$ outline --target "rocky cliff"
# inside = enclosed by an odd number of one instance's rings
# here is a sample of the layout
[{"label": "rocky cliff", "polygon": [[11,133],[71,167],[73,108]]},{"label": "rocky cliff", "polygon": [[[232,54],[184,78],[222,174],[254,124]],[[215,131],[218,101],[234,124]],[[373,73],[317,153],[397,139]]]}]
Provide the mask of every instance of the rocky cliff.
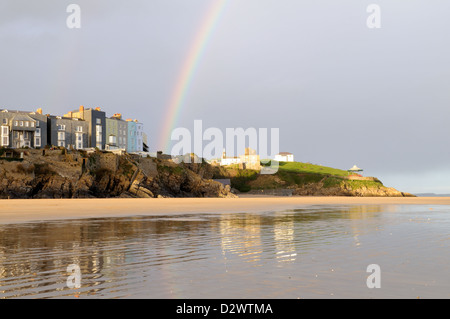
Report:
[{"label": "rocky cliff", "polygon": [[161,197],[235,197],[229,186],[224,186],[220,183],[211,180],[212,175],[208,164],[176,164],[168,160],[149,158],[144,158],[127,154],[121,155],[98,151],[89,154],[85,152],[58,149],[54,150],[16,150],[8,152],[13,158],[0,158],[0,198],[75,198],[138,197],[142,198]]},{"label": "rocky cliff", "polygon": [[399,191],[391,187],[386,187],[380,183],[375,183],[372,185],[359,185],[355,186],[343,181],[337,185],[329,187],[324,187],[324,182],[313,183],[307,184],[297,188],[294,188],[292,195],[309,196],[347,196],[370,197],[413,197],[413,195]]},{"label": "rocky cliff", "polygon": [[[150,198],[157,197],[236,197],[235,193],[251,191],[266,194],[268,190],[274,190],[273,194],[278,194],[282,190],[288,190],[289,195],[308,196],[384,196],[397,197],[414,196],[385,186],[377,178],[363,178],[363,180],[352,180],[347,177],[319,174],[281,171],[273,175],[261,175],[251,170],[226,169],[204,163],[194,164],[176,163],[168,159],[144,158],[128,154],[118,155],[107,152],[96,151],[89,154],[83,151],[70,151],[65,149],[45,150],[8,150],[0,149],[0,198],[92,198],[125,197]],[[231,188],[213,180],[213,178],[231,178],[231,185],[236,189],[232,192]]]}]

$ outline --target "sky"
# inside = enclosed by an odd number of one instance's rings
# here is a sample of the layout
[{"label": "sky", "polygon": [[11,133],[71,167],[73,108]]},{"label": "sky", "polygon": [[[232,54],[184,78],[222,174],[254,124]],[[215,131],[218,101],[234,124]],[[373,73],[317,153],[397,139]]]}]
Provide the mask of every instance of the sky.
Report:
[{"label": "sky", "polygon": [[[125,118],[137,119],[144,124],[151,152],[157,151],[165,140],[164,123],[173,121],[171,128],[180,127],[193,128],[194,120],[202,120],[204,128],[273,128],[280,128],[280,151],[293,152],[296,161],[308,162],[344,169],[357,165],[364,169],[364,175],[377,176],[386,185],[411,193],[450,193],[450,149],[448,141],[450,134],[450,65],[449,20],[450,2],[446,0],[307,0],[69,0],[1,0],[0,8],[0,108],[26,110],[44,109],[44,113],[61,115],[80,106],[100,107],[110,115],[121,112]],[[176,107],[176,118],[168,115],[189,56],[202,32],[207,30],[188,78],[183,84],[184,97]],[[65,11],[72,2],[81,8],[81,29],[68,29],[66,22],[71,13]],[[379,5],[381,28],[367,28],[368,6],[373,3]],[[221,6],[212,24],[206,24],[216,2]]]}]

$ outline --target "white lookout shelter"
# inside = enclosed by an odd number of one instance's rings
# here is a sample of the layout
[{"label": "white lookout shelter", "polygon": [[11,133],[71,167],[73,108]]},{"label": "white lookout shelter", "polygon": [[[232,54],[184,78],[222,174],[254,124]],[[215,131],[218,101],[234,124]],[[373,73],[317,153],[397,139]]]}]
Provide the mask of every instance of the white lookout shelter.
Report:
[{"label": "white lookout shelter", "polygon": [[354,165],[353,167],[348,170],[348,172],[352,173],[356,173],[361,172],[364,170],[358,167],[356,166],[358,165]]}]

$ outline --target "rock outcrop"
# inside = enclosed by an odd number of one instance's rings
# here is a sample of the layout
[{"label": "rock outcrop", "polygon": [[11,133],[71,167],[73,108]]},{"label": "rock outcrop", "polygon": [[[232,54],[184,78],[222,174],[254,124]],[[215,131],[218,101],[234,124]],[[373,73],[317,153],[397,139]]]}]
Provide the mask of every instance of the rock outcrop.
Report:
[{"label": "rock outcrop", "polygon": [[23,158],[7,159],[0,159],[0,198],[80,198],[133,197],[145,198],[162,197],[235,197],[230,188],[212,180],[209,172],[208,164],[176,164],[169,160],[150,158],[144,158],[127,154],[123,155],[117,155],[105,152],[96,152],[89,154],[85,152],[64,150],[45,150],[45,153],[39,150],[21,150]]},{"label": "rock outcrop", "polygon": [[383,186],[381,183],[378,185],[370,187],[365,186],[361,186],[354,188],[348,185],[344,182],[337,186],[329,187],[324,187],[323,182],[317,183],[311,183],[298,188],[295,188],[292,195],[303,196],[346,196],[369,197],[414,197],[411,194],[398,191],[394,188],[388,187]]}]

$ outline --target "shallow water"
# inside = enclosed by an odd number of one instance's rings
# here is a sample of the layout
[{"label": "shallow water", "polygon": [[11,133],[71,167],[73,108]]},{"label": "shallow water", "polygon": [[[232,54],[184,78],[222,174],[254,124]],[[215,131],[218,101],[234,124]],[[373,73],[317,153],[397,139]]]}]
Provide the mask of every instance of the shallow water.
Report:
[{"label": "shallow water", "polygon": [[[54,221],[50,222],[0,225],[0,298],[256,298],[450,298],[450,208],[446,206],[423,206],[415,205],[373,206],[369,205],[329,206],[308,206],[292,211],[258,213],[208,214],[189,214]],[[368,289],[366,281],[369,275],[366,268],[370,264],[379,264],[381,271],[381,288]],[[78,265],[81,271],[80,288],[67,287],[67,265]]]}]

